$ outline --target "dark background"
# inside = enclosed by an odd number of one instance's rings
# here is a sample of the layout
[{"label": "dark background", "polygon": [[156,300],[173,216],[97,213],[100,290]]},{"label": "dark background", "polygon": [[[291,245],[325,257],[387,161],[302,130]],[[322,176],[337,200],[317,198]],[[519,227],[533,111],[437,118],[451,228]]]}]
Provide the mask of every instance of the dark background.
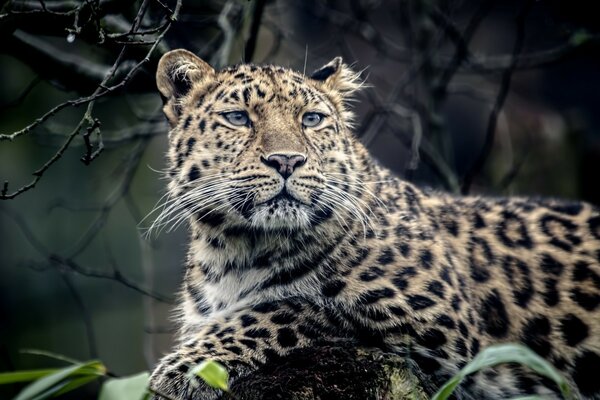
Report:
[{"label": "dark background", "polygon": [[216,66],[243,61],[278,64],[309,73],[339,54],[365,78],[368,85],[358,96],[356,133],[377,159],[410,181],[458,194],[551,196],[600,204],[599,172],[600,144],[600,33],[594,1],[495,1],[483,0],[219,1],[183,0],[178,13],[175,0],[0,1],[0,135],[15,133],[65,101],[76,100],[14,139],[0,139],[0,371],[53,365],[53,361],[20,352],[25,349],[45,349],[79,359],[101,358],[115,374],[128,374],[149,368],[169,348],[173,323],[167,319],[180,281],[187,237],[185,226],[144,236],[155,215],[150,213],[165,192],[163,174],[168,129],[160,111],[161,102],[154,85],[154,71],[161,54],[173,48],[188,48]]}]

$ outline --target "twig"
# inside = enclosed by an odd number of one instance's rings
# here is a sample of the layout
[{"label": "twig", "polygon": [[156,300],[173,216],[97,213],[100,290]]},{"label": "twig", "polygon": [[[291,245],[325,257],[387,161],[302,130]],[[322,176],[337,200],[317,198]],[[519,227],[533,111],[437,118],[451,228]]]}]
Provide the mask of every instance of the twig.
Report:
[{"label": "twig", "polygon": [[74,258],[83,252],[94,239],[106,223],[112,210],[119,201],[128,193],[131,183],[139,165],[139,162],[146,148],[147,143],[144,141],[139,143],[132,151],[130,157],[128,157],[127,163],[124,168],[118,168],[120,172],[124,175],[121,185],[111,193],[99,211],[98,215],[88,228],[85,233],[81,234],[79,239],[75,244],[67,253],[69,254],[68,258]]},{"label": "twig", "polygon": [[116,268],[110,273],[88,269],[82,266],[72,259],[65,258],[50,251],[36,236],[22,217],[18,213],[11,211],[5,207],[0,207],[0,212],[2,212],[14,221],[33,248],[47,260],[41,267],[39,263],[29,262],[28,266],[37,270],[43,270],[47,269],[48,264],[55,266],[60,266],[83,276],[114,281],[143,295],[151,297],[158,301],[163,302],[168,304],[172,304],[172,299],[154,292],[140,285],[126,277]]},{"label": "twig", "polygon": [[231,51],[235,37],[235,31],[230,19],[231,19],[230,13],[232,12],[234,5],[234,1],[227,1],[220,12],[218,19],[218,24],[223,33],[223,41],[221,45],[217,60],[217,67],[221,67],[227,65],[229,61],[229,57],[231,56]]},{"label": "twig", "polygon": [[67,259],[55,254],[50,254],[49,261],[68,268],[73,271],[83,276],[109,280],[117,282],[139,293],[164,303],[171,304],[174,302],[170,298],[157,293],[152,292],[150,289],[143,287],[135,282],[124,276],[119,270],[115,270],[111,273],[89,270],[83,267],[71,259]]},{"label": "twig", "polygon": [[[175,8],[163,30],[156,38],[154,43],[144,58],[134,66],[130,70],[120,81],[112,86],[106,86],[114,75],[123,58],[126,47],[124,46],[113,65],[92,95],[74,100],[67,101],[58,105],[24,128],[11,134],[0,134],[0,141],[12,140],[29,132],[52,117],[65,108],[88,104],[86,111],[77,126],[67,138],[62,147],[43,166],[33,173],[35,177],[30,183],[24,185],[12,193],[8,193],[9,182],[5,182],[0,196],[1,200],[11,199],[35,187],[47,169],[60,158],[69,146],[74,137],[78,135],[85,123],[94,129],[88,130],[90,134],[95,131],[99,139],[96,152],[90,152],[91,146],[88,133],[87,151],[82,160],[89,163],[102,151],[103,146],[98,125],[92,115],[92,110],[95,100],[108,94],[113,93],[125,86],[136,73],[147,63],[161,41],[176,19],[180,9],[182,0],[177,0]],[[148,0],[144,0],[131,26],[131,32],[137,30],[147,7]]]},{"label": "twig", "polygon": [[82,119],[74,130],[68,135],[66,140],[56,153],[40,168],[33,172],[34,178],[30,183],[22,186],[15,191],[9,194],[8,192],[9,182],[5,180],[2,192],[0,195],[0,200],[11,199],[35,187],[42,177],[45,172],[50,168],[50,166],[60,159],[70,144],[74,137],[78,135],[85,121]]},{"label": "twig", "polygon": [[264,10],[266,4],[266,0],[255,0],[253,7],[252,20],[248,39],[247,39],[244,51],[244,62],[251,62],[253,58],[258,38],[259,29],[261,25],[261,22]]},{"label": "twig", "polygon": [[79,291],[72,281],[70,276],[65,271],[61,271],[60,275],[72,296],[79,310],[84,323],[88,344],[90,358],[94,359],[98,357],[97,344],[93,326],[93,322],[90,316],[89,310],[87,308]]},{"label": "twig", "polygon": [[489,117],[483,147],[475,162],[467,172],[463,180],[461,187],[462,194],[468,194],[474,179],[481,171],[492,149],[498,117],[503,106],[509,91],[513,73],[517,64],[517,59],[523,48],[525,35],[525,21],[530,10],[533,4],[533,0],[527,0],[516,19],[517,30],[512,55],[512,61],[509,67],[503,73],[498,94],[495,102]]},{"label": "twig", "polygon": [[471,18],[462,35],[450,20],[443,14],[439,8],[433,8],[431,14],[432,20],[441,26],[456,43],[456,50],[447,68],[443,70],[442,74],[438,80],[434,85],[435,96],[440,97],[444,95],[450,81],[464,61],[469,59],[469,45],[478,27],[492,7],[496,0],[482,0],[473,16]]},{"label": "twig", "polygon": [[420,115],[416,111],[409,109],[398,104],[394,104],[392,108],[393,111],[401,117],[410,119],[413,133],[410,147],[411,157],[408,164],[408,168],[413,170],[417,169],[419,161],[419,150],[422,142],[423,132]]},{"label": "twig", "polygon": [[[142,31],[138,30],[134,32],[116,33],[111,33],[107,35],[107,37],[116,41],[123,38],[127,38],[131,36],[143,36],[155,34],[163,30],[169,22],[168,18],[164,23],[157,27],[151,29],[143,30]],[[154,43],[153,42],[145,42],[148,43]],[[124,42],[127,43],[132,43],[130,42]]]},{"label": "twig", "polygon": [[[95,117],[92,124],[87,127],[86,132],[82,135],[86,150],[85,154],[81,157],[81,161],[86,165],[88,165],[103,151],[104,147],[101,134],[100,128],[101,122]],[[90,141],[90,136],[94,133],[96,133],[98,140],[98,145],[95,151],[92,144]]]},{"label": "twig", "polygon": [[[161,120],[156,122],[142,123],[125,128],[108,131],[104,131],[103,137],[102,141],[105,149],[110,149],[117,148],[130,143],[136,142],[141,139],[151,139],[156,136],[164,135],[167,129],[165,122]],[[57,139],[62,140],[65,136],[52,125],[44,126],[48,131],[34,137],[43,145],[51,145],[55,143]],[[70,147],[86,145],[82,141],[75,140]]]}]

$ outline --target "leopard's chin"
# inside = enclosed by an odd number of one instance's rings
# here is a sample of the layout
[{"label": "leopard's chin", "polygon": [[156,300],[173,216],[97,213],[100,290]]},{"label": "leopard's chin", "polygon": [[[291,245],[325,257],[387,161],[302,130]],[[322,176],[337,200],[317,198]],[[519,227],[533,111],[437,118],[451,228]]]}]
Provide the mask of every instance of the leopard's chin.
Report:
[{"label": "leopard's chin", "polygon": [[297,230],[307,228],[311,226],[311,217],[312,213],[309,207],[301,203],[290,198],[282,197],[277,197],[258,205],[253,209],[251,214],[248,219],[253,227],[260,228],[267,230]]}]

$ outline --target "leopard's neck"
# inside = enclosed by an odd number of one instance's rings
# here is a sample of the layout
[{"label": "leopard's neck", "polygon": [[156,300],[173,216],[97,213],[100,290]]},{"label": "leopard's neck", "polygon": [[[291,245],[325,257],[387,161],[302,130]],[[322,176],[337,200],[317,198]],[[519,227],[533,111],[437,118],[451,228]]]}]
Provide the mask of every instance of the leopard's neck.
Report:
[{"label": "leopard's neck", "polygon": [[[370,178],[361,180],[368,195],[363,199],[370,221],[361,221],[350,211],[329,217],[321,223],[306,229],[273,231],[265,231],[228,223],[222,219],[193,221],[193,233],[189,247],[188,260],[189,267],[185,279],[183,312],[185,321],[195,321],[201,324],[207,317],[229,312],[233,308],[242,307],[259,302],[299,296],[317,299],[321,296],[317,291],[320,282],[351,267],[354,259],[360,258],[360,250],[367,246],[368,241],[375,240],[391,228],[380,222],[384,215],[402,213],[406,215],[405,220],[415,220],[416,197],[423,195],[413,186],[394,177],[383,168],[371,164]],[[423,224],[414,223],[415,228],[422,229]]]}]

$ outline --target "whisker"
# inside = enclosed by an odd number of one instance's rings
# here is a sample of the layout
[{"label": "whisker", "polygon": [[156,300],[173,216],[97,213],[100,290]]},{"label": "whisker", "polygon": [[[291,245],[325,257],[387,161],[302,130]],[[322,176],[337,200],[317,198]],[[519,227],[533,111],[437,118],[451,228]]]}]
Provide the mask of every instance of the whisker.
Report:
[{"label": "whisker", "polygon": [[[368,217],[364,213],[360,207],[351,207],[356,205],[351,201],[346,198],[341,197],[338,193],[331,191],[329,192],[323,192],[321,195],[322,198],[336,204],[358,219],[363,227],[364,234],[366,237],[367,229]],[[346,202],[350,203],[348,206]]]},{"label": "whisker", "polygon": [[[181,195],[170,195],[168,199],[161,204],[155,207],[150,214],[162,208],[160,213],[149,228],[147,234],[155,230],[159,232],[164,227],[170,224],[173,224],[168,231],[172,231],[186,218],[209,205],[222,203],[229,196],[235,193],[238,189],[228,178],[216,175],[216,180],[214,177],[206,177],[204,180],[209,182]],[[246,181],[239,180],[237,183]],[[193,182],[197,184],[197,180]]]}]

